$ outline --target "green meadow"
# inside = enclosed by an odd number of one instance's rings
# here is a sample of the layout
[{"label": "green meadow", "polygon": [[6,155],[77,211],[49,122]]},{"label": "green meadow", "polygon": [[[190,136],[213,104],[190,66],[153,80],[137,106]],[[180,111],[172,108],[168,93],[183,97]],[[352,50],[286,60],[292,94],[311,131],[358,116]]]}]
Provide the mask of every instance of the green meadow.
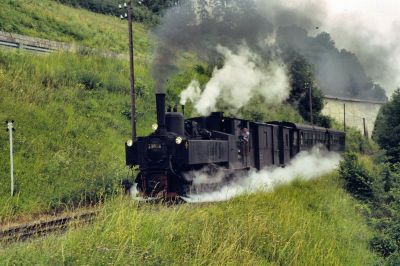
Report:
[{"label": "green meadow", "polygon": [[368,249],[367,241],[372,234],[359,215],[359,206],[342,189],[336,175],[329,175],[320,179],[308,182],[296,181],[289,185],[278,188],[275,192],[242,196],[227,202],[195,205],[190,204],[171,207],[160,205],[140,205],[121,196],[106,203],[94,225],[68,231],[65,235],[56,235],[43,239],[12,246],[0,251],[0,260],[6,265],[23,265],[27,264],[44,265],[371,265],[376,258]]}]

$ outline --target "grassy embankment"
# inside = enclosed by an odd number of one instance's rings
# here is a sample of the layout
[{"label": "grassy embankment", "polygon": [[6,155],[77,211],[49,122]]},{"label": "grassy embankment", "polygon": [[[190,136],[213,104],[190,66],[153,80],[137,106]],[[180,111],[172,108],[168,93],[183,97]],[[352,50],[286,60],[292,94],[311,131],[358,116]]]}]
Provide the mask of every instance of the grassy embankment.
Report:
[{"label": "grassy embankment", "polygon": [[[15,171],[17,190],[15,198],[9,196],[9,180],[8,137],[6,133],[0,135],[0,220],[15,214],[29,213],[60,208],[85,201],[96,200],[104,194],[114,191],[120,179],[127,176],[127,171],[124,167],[123,143],[129,136],[129,123],[127,115],[129,108],[129,86],[127,62],[102,58],[95,55],[81,55],[63,54],[41,55],[4,50],[0,50],[0,121],[10,118],[16,120],[15,149]],[[73,42],[78,44],[95,48],[124,52],[127,43],[126,32],[126,23],[116,18],[95,14],[84,10],[71,8],[49,1],[5,1],[0,4],[0,30],[8,31],[61,41]],[[143,94],[138,98],[139,114],[139,133],[146,133],[145,125],[151,124],[152,112],[147,112],[146,108],[152,109],[149,94],[152,84],[148,69],[153,43],[147,36],[147,28],[137,23],[135,33],[136,71],[139,87]]]},{"label": "grassy embankment", "polygon": [[[10,32],[64,42],[73,43],[93,48],[127,53],[127,41],[128,41],[126,21],[122,21],[118,18],[114,17],[96,14],[83,9],[78,9],[65,6],[50,0],[35,0],[31,1],[19,0],[7,0],[0,2],[0,30]],[[146,37],[147,33],[146,27],[141,24],[135,24],[135,48],[139,51],[138,55],[143,56],[150,55],[146,52],[149,48],[149,41]]]},{"label": "grassy embankment", "polygon": [[140,206],[122,197],[107,203],[100,216],[94,225],[70,231],[63,236],[52,236],[46,239],[15,245],[0,252],[0,261],[6,264],[20,265],[29,264],[103,265],[107,264],[124,265],[258,265],[363,265],[372,264],[376,257],[367,249],[367,241],[371,234],[358,214],[356,203],[340,187],[339,182],[333,174],[310,182],[297,181],[279,188],[273,193],[264,193],[248,196],[242,196],[228,202],[215,204],[187,205],[171,207],[159,206]]}]

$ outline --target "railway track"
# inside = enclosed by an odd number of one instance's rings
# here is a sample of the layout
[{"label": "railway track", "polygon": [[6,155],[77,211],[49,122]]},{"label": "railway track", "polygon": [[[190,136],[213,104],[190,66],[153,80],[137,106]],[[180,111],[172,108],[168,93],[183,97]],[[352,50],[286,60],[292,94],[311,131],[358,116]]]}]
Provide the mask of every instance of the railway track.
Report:
[{"label": "railway track", "polygon": [[57,232],[61,233],[65,232],[68,228],[85,224],[92,222],[96,216],[98,212],[96,211],[88,211],[79,213],[65,216],[58,217],[51,219],[43,221],[38,221],[30,223],[14,226],[8,228],[2,229],[0,227],[0,243],[11,243],[20,241],[24,241],[31,238],[36,237],[44,236],[53,233]]}]

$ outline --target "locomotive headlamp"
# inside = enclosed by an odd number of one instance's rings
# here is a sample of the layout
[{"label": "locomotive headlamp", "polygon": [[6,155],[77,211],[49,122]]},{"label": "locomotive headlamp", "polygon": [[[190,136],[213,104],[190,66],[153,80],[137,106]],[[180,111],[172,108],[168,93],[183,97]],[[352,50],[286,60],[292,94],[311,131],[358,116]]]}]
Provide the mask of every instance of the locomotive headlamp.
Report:
[{"label": "locomotive headlamp", "polygon": [[180,145],[183,141],[182,137],[177,137],[175,141],[176,143],[176,144]]},{"label": "locomotive headlamp", "polygon": [[133,145],[133,140],[129,140],[128,139],[127,144],[128,147],[132,147]]},{"label": "locomotive headlamp", "polygon": [[158,128],[158,124],[153,124],[152,127],[152,128],[155,132]]}]

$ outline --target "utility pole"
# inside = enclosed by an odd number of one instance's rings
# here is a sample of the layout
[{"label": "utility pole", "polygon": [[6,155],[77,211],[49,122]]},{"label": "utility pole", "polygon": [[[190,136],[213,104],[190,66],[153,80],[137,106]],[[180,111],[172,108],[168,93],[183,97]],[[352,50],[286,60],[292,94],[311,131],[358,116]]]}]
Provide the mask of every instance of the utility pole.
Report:
[{"label": "utility pole", "polygon": [[[124,8],[127,12],[119,17],[122,19],[127,19],[128,21],[129,44],[129,49],[130,79],[130,83],[131,89],[130,87],[131,109],[131,116],[132,138],[133,142],[137,139],[136,128],[136,100],[135,85],[134,62],[134,57],[133,34],[133,10],[132,1],[129,2],[119,6],[120,9]],[[141,1],[138,2],[141,4]]]},{"label": "utility pole", "polygon": [[343,112],[344,116],[344,132],[346,132],[346,104],[345,103],[343,104],[344,110],[344,114]]},{"label": "utility pole", "polygon": [[366,125],[366,120],[367,119],[363,118],[363,123],[364,133],[364,137],[366,138],[370,137],[368,135],[368,131]]},{"label": "utility pole", "polygon": [[305,85],[305,87],[309,89],[308,94],[309,92],[309,104],[310,120],[311,124],[315,124],[313,122],[313,114],[312,97],[312,87],[310,83],[306,82]]},{"label": "utility pole", "polygon": [[15,131],[15,130],[13,126],[14,121],[6,121],[7,127],[7,131],[9,132],[10,150],[10,166],[11,184],[11,197],[14,196],[14,172],[13,153],[13,131]]}]

